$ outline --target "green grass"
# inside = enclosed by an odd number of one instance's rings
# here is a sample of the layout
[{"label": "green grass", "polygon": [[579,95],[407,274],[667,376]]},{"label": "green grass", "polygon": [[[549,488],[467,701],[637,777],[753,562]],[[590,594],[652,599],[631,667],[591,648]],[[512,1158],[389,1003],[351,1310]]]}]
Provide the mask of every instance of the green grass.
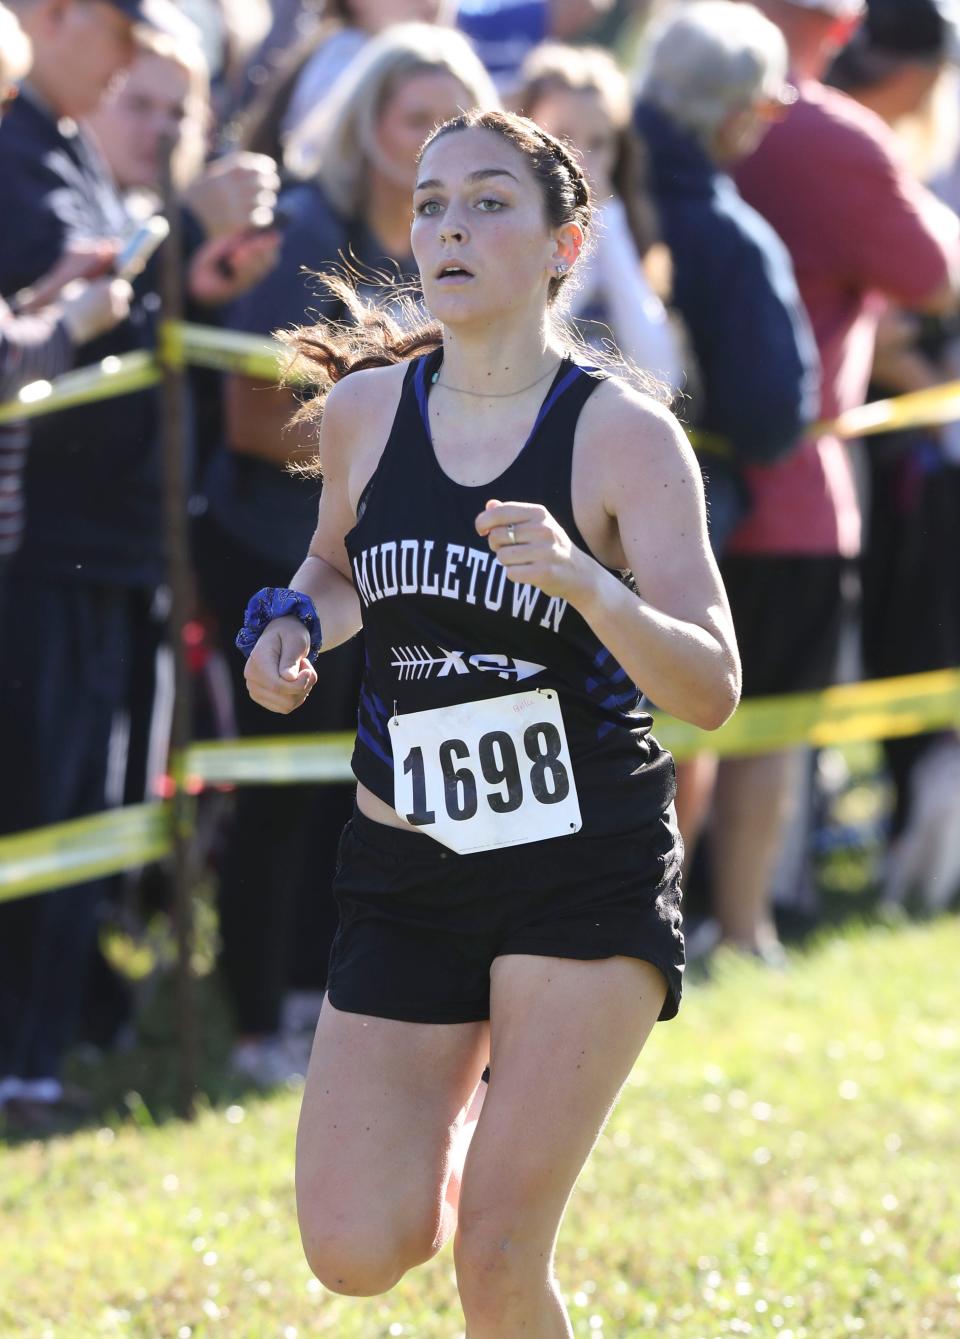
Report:
[{"label": "green grass", "polygon": [[[960,920],[947,917],[920,927],[850,926],[792,956],[790,972],[777,976],[739,959],[720,957],[709,981],[692,987],[679,1020],[656,1030],[573,1197],[556,1264],[578,1335],[606,1339],[706,1339],[745,1334],[783,1339],[945,1339],[960,1332],[960,990]],[[258,1339],[327,1335],[342,1339],[452,1339],[462,1333],[449,1248],[383,1299],[357,1300],[329,1296],[312,1280],[300,1256],[292,1193],[293,1142],[299,1096],[288,1093],[204,1109],[191,1127],[170,1119],[159,1122],[131,1095],[124,1119],[66,1138],[5,1148],[0,1183],[0,1336],[67,1339],[110,1336]]]}]

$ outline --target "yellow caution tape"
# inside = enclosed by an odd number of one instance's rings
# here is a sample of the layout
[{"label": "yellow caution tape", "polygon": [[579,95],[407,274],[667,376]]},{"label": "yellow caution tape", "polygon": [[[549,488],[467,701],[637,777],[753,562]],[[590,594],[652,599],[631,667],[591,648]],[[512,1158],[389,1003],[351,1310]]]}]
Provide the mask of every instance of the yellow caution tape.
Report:
[{"label": "yellow caution tape", "polygon": [[820,692],[746,700],[730,720],[716,732],[704,732],[684,722],[658,715],[655,724],[656,737],[681,761],[700,751],[712,751],[723,757],[766,753],[803,745],[822,747],[904,736],[960,726],[960,670],[942,670],[907,676],[833,686]]},{"label": "yellow caution tape", "polygon": [[157,360],[162,370],[181,371],[186,365],[184,332],[186,327],[183,322],[164,320],[160,320],[157,332]]},{"label": "yellow caution tape", "polygon": [[[658,713],[655,724],[657,739],[681,761],[706,749],[726,757],[772,752],[801,745],[818,747],[904,736],[960,725],[960,670],[946,670],[888,679],[835,686],[822,692],[748,700],[722,729],[710,733]],[[167,804],[155,803],[125,808],[0,839],[0,901],[73,884],[159,858],[170,850],[170,810]],[[354,782],[349,763],[355,739],[352,733],[201,742],[189,746],[181,766],[183,784],[189,792],[216,785]]]},{"label": "yellow caution tape", "polygon": [[[156,384],[160,376],[158,361],[147,351],[136,351],[67,373],[51,382],[37,382],[23,388],[17,398],[0,406],[0,424],[48,413],[101,399],[132,392]],[[275,381],[291,355],[282,343],[269,337],[189,323],[163,322],[160,327],[160,359],[168,366],[187,364],[234,373],[265,381]],[[960,380],[857,407],[831,420],[812,425],[806,435],[812,437],[832,433],[844,438],[862,437],[890,431],[944,424],[960,420]],[[723,437],[696,429],[687,429],[698,453],[729,455],[732,449]]]},{"label": "yellow caution tape", "polygon": [[[943,385],[905,394],[852,409],[834,419],[812,425],[805,435],[811,437],[833,434],[845,438],[861,437],[889,431],[949,423],[960,419],[960,381],[952,381]],[[290,357],[290,351],[280,342],[266,337],[190,324],[182,326],[186,360],[192,364],[236,373],[264,380],[276,380],[280,368]],[[688,433],[697,451],[710,455],[729,456],[733,454],[729,441],[719,434],[688,428]]]},{"label": "yellow caution tape", "polygon": [[[930,426],[940,426],[960,420],[960,380],[866,404],[844,412],[834,419],[815,423],[808,428],[804,435],[805,440],[831,435],[846,439],[860,438],[890,432]],[[735,454],[729,440],[719,435],[692,428],[685,428],[697,454],[733,459]]]},{"label": "yellow caution tape", "polygon": [[170,848],[169,806],[160,802],[125,807],[11,836],[0,838],[0,903],[29,894],[72,885],[139,865],[164,855]]},{"label": "yellow caution tape", "polygon": [[254,738],[239,741],[221,740],[191,745],[187,752],[187,786],[194,782],[209,786],[257,784],[296,784],[320,782],[347,782],[355,780],[349,765],[355,740],[353,732],[336,734]]},{"label": "yellow caution tape", "polygon": [[960,420],[960,380],[944,384],[857,407],[842,414],[831,424],[824,425],[821,430],[846,438],[866,436],[884,432],[945,424]]},{"label": "yellow caution tape", "polygon": [[[820,692],[750,699],[718,731],[708,732],[658,712],[654,728],[658,740],[680,760],[708,750],[723,756],[744,756],[803,745],[819,747],[903,736],[960,725],[960,670],[947,670],[880,680],[838,685]],[[274,736],[195,744],[188,749],[187,777],[197,785],[292,784],[354,780],[349,764],[355,737],[351,734],[278,737]]]},{"label": "yellow caution tape", "polygon": [[37,381],[23,387],[16,398],[0,406],[0,425],[25,419],[141,390],[157,384],[160,378],[160,371],[154,355],[147,351],[134,351],[122,355],[105,357],[100,363],[65,373],[53,381]]},{"label": "yellow caution tape", "polygon": [[186,323],[181,326],[185,360],[192,365],[234,373],[265,381],[277,381],[282,360],[289,358],[289,353],[280,342],[268,337]]},{"label": "yellow caution tape", "polygon": [[0,405],[0,425],[18,421],[141,390],[157,384],[161,376],[161,365],[177,368],[187,364],[232,372],[265,381],[277,381],[283,358],[289,356],[282,343],[269,338],[181,322],[162,322],[158,329],[158,353],[140,350],[105,358],[101,362],[67,372],[51,381],[37,381],[24,386],[15,398]]},{"label": "yellow caution tape", "polygon": [[680,423],[698,456],[703,455],[714,456],[730,460],[734,460],[734,450],[729,440],[721,435]]}]

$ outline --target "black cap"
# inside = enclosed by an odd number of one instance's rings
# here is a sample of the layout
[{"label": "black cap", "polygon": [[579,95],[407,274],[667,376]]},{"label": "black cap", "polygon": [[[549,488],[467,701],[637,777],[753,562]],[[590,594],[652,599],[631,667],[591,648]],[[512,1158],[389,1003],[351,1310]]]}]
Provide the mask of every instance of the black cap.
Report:
[{"label": "black cap", "polygon": [[198,28],[188,16],[171,0],[106,0],[110,5],[121,12],[134,23],[143,25],[172,37],[200,41],[200,34]]},{"label": "black cap", "polygon": [[859,35],[871,48],[904,57],[960,60],[960,0],[866,0],[866,12]]},{"label": "black cap", "polygon": [[155,18],[151,12],[153,8],[148,0],[106,0],[110,5],[120,11],[133,21],[153,27],[158,26]]}]

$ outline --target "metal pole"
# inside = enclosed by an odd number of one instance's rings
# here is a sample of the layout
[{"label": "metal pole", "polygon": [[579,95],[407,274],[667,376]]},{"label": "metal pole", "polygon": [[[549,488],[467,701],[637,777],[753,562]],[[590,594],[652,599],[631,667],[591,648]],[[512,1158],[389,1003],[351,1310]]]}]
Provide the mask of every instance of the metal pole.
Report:
[{"label": "metal pole", "polygon": [[171,599],[167,627],[174,655],[174,701],[171,726],[169,773],[173,783],[170,801],[174,888],[174,918],[176,945],[176,1015],[179,1059],[178,1072],[178,1110],[183,1118],[192,1120],[197,1082],[197,1027],[193,965],[194,931],[193,909],[194,821],[195,801],[185,789],[185,761],[191,733],[191,683],[187,665],[183,631],[191,611],[191,576],[189,552],[186,463],[189,431],[186,376],[180,327],[183,317],[184,269],[181,218],[171,179],[170,165],[172,141],[164,144],[163,205],[171,230],[160,252],[160,286],[161,306],[158,336],[158,359],[163,370],[160,390],[166,568]]}]

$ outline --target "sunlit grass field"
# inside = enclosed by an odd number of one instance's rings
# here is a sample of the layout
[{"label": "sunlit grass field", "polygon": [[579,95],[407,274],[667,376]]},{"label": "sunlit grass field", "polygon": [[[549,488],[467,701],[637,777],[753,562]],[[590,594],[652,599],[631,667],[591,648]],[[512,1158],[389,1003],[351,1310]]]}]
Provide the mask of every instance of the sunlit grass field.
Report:
[{"label": "sunlit grass field", "polygon": [[[946,1339],[960,1333],[960,927],[954,916],[919,926],[846,928],[791,956],[790,970],[778,975],[736,958],[719,958],[709,980],[692,986],[679,1019],[655,1031],[583,1176],[565,1221],[556,1265],[578,1335],[599,1339],[710,1339],[731,1335],[776,1336],[780,1339]],[[74,1338],[119,1335],[159,1339],[292,1339],[315,1334],[347,1339],[452,1339],[463,1334],[449,1248],[383,1299],[357,1300],[327,1295],[302,1263],[294,1215],[292,1171],[297,1093],[207,1106],[193,1125],[155,1119],[132,1093],[123,1119],[67,1138],[3,1147],[0,1186],[0,1336]]]}]

